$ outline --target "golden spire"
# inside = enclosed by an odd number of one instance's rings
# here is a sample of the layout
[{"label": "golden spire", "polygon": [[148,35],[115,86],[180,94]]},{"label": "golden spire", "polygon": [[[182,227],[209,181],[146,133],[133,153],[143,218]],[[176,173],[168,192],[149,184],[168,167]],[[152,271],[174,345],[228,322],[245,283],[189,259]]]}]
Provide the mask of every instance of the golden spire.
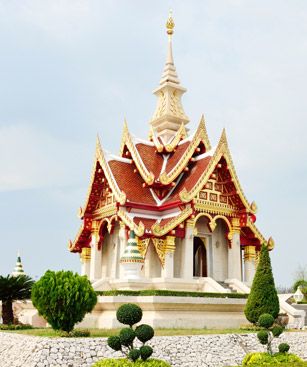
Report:
[{"label": "golden spire", "polygon": [[172,48],[172,37],[175,25],[171,10],[166,23],[166,29],[168,37],[168,44],[166,61],[162,76],[160,80],[159,87],[154,90],[154,93],[158,98],[156,110],[150,122],[154,133],[161,138],[164,144],[168,144],[170,140],[174,137],[181,128],[182,124],[186,125],[189,121],[189,119],[185,114],[182,106],[181,99],[182,94],[187,90],[181,86],[174,63]]},{"label": "golden spire", "polygon": [[175,23],[174,22],[172,15],[172,10],[170,9],[168,18],[166,23],[167,33],[170,37],[171,37],[174,32]]}]

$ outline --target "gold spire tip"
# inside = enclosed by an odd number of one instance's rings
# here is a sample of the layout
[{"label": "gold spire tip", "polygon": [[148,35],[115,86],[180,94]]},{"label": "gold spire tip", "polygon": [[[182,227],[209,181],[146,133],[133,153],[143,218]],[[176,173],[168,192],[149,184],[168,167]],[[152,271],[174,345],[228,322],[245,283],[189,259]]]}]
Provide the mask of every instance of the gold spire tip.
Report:
[{"label": "gold spire tip", "polygon": [[174,29],[175,25],[172,14],[172,9],[171,11],[170,9],[169,14],[166,24],[167,32],[167,33],[170,37],[174,32]]}]

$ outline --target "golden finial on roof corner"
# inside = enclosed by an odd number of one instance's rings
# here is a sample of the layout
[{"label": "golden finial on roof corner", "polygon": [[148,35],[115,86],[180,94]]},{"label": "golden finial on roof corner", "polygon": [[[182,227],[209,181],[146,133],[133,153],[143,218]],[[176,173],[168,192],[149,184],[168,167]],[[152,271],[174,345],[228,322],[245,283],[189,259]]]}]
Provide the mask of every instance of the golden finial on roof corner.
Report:
[{"label": "golden finial on roof corner", "polygon": [[170,9],[169,14],[166,24],[167,32],[167,33],[170,37],[174,32],[174,29],[175,25],[172,14],[172,9],[171,11]]}]

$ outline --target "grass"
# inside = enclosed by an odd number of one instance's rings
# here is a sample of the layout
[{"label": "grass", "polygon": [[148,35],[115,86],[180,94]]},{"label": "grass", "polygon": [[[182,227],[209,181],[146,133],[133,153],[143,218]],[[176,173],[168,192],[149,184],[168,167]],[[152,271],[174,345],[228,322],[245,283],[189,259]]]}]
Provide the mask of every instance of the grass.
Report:
[{"label": "grass", "polygon": [[[240,334],[251,333],[255,331],[240,329],[180,329],[155,329],[155,336],[168,336],[191,335],[199,335],[222,334]],[[34,328],[34,329],[3,331],[5,332],[16,333],[26,335],[38,336],[49,337],[58,337],[58,335],[55,331],[50,328]],[[118,335],[120,329],[90,329],[91,337],[108,337],[114,335]]]}]

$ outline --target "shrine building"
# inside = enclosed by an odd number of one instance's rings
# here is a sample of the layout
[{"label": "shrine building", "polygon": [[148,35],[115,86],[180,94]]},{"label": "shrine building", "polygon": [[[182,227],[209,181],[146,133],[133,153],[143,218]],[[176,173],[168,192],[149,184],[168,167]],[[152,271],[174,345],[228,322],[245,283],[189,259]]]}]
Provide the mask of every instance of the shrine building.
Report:
[{"label": "shrine building", "polygon": [[81,227],[74,240],[69,242],[69,250],[80,255],[82,266],[82,273],[88,276],[96,290],[121,289],[167,289],[218,292],[229,291],[229,287],[238,290],[252,282],[261,245],[266,244],[270,250],[274,247],[273,239],[266,240],[255,224],[257,207],[255,202],[249,202],[244,194],[233,164],[224,129],[216,146],[212,146],[207,133],[205,120],[202,116],[195,132],[188,132],[189,118],[184,111],[181,99],[186,90],[180,83],[174,63],[172,51],[172,38],[174,30],[174,21],[170,14],[166,26],[168,38],[167,58],[159,85],[153,92],[157,99],[156,109],[149,123],[149,139],[132,136],[125,121],[119,155],[106,153],[97,137],[93,170],[84,206],[80,209]]}]

